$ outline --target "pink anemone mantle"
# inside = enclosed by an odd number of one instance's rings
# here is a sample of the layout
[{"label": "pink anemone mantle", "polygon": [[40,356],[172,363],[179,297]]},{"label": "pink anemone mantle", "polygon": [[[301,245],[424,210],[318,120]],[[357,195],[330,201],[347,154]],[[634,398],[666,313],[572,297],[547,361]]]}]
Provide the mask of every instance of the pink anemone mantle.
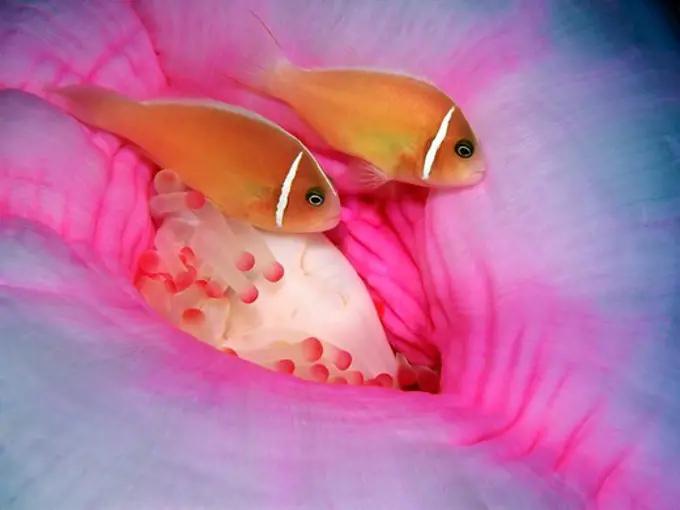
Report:
[{"label": "pink anemone mantle", "polygon": [[[206,94],[264,111],[293,130],[298,128],[288,112],[267,100],[229,88],[224,79],[232,56],[247,48],[248,34],[239,32],[238,3],[209,0],[69,1],[3,1],[0,19],[0,508],[274,509],[573,508],[677,508],[679,467],[678,310],[680,109],[677,59],[656,51],[664,30],[650,43],[616,2],[424,0],[252,1],[248,6],[265,13],[286,49],[302,65],[357,65],[396,68],[430,77],[456,98],[477,130],[489,159],[489,178],[473,191],[432,193],[427,200],[410,192],[391,202],[347,201],[352,214],[336,241],[384,307],[384,322],[390,341],[417,361],[443,364],[441,396],[311,384],[264,371],[191,340],[147,312],[130,284],[130,273],[152,236],[146,201],[150,172],[131,151],[104,134],[95,135],[42,99],[44,85],[91,81],[141,98],[171,91]],[[339,176],[343,165],[325,162]]]}]

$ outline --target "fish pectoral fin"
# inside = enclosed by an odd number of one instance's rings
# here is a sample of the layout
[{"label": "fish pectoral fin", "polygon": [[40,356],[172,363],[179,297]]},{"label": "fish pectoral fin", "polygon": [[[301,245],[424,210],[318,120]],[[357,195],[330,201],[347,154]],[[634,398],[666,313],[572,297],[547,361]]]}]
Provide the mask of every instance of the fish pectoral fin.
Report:
[{"label": "fish pectoral fin", "polygon": [[384,172],[374,165],[362,159],[352,159],[349,165],[349,169],[358,186],[363,190],[374,190],[386,184],[390,179]]}]

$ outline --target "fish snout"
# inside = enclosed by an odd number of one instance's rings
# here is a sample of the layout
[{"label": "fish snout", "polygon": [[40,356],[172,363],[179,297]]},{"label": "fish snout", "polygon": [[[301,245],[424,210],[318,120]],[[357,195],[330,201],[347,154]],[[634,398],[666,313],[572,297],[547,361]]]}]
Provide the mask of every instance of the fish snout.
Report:
[{"label": "fish snout", "polygon": [[485,179],[486,175],[486,168],[483,166],[481,166],[477,169],[473,170],[470,174],[469,181],[469,185],[475,185],[481,183]]},{"label": "fish snout", "polygon": [[338,226],[341,220],[341,214],[339,213],[335,215],[325,219],[321,225],[322,231],[326,231],[331,230]]},{"label": "fish snout", "polygon": [[275,230],[280,233],[295,234],[306,234],[326,232],[333,229],[338,226],[341,220],[341,216],[339,212],[337,214],[325,215],[312,220],[308,218],[303,221],[292,222],[284,223],[283,227],[279,227]]},{"label": "fish snout", "polygon": [[481,158],[477,158],[475,161],[470,163],[465,170],[464,175],[460,180],[460,185],[463,187],[473,186],[479,184],[485,179],[487,171],[485,159]]}]

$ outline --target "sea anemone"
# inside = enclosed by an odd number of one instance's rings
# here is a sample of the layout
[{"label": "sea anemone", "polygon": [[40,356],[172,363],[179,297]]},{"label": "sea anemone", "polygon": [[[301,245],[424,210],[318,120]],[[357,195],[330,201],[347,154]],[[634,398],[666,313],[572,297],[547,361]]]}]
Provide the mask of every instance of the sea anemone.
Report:
[{"label": "sea anemone", "polygon": [[[245,223],[224,216],[212,202],[196,191],[186,189],[175,172],[165,169],[154,176],[155,193],[150,199],[150,209],[157,223],[153,249],[145,251],[138,260],[139,271],[135,279],[136,286],[149,305],[180,329],[228,354],[241,357],[266,368],[312,381],[338,384],[375,385],[393,388],[397,382],[397,358],[390,348],[367,290],[350,264],[325,236],[318,234],[280,236],[259,231]],[[418,383],[418,373],[401,355],[401,371],[404,387]]]},{"label": "sea anemone", "polygon": [[[677,508],[680,468],[678,376],[680,220],[680,83],[677,41],[649,3],[630,11],[615,1],[373,0],[133,1],[26,0],[1,3],[0,10],[0,403],[0,509],[161,508],[293,509],[550,508]],[[366,295],[362,307],[381,319],[368,341],[382,332],[399,358],[442,375],[438,394],[351,385],[320,384],[259,367],[193,338],[144,302],[133,282],[157,235],[149,204],[153,170],[145,159],[115,137],[85,127],[45,100],[45,86],[89,81],[137,97],[181,94],[214,97],[264,113],[313,145],[313,135],[283,106],[228,83],[229,65],[249,51],[249,35],[234,12],[245,5],[265,18],[288,53],[304,66],[378,66],[426,76],[456,98],[482,142],[489,162],[486,181],[467,190],[425,192],[405,186],[393,197],[345,195],[343,226],[328,235],[334,262],[349,260]],[[342,179],[343,162],[318,154],[334,180]],[[275,259],[285,255],[269,244]]]}]

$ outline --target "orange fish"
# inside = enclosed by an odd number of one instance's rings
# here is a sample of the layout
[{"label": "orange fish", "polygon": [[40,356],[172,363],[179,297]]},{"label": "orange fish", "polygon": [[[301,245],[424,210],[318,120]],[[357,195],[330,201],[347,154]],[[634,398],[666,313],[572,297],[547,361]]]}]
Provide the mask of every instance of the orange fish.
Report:
[{"label": "orange fish", "polygon": [[315,158],[301,142],[278,125],[250,111],[216,101],[188,99],[167,99],[138,102],[108,89],[87,85],[73,85],[51,90],[69,113],[81,122],[112,133],[138,146],[159,167],[173,169],[187,185],[208,197],[228,216],[244,220],[263,230],[292,233],[319,232],[334,228],[340,220],[340,202],[336,191]]},{"label": "orange fish", "polygon": [[247,30],[256,38],[246,56],[232,67],[235,74],[230,79],[286,103],[334,149],[355,157],[352,167],[361,184],[368,189],[378,187],[391,179],[427,187],[458,187],[475,185],[482,180],[485,172],[485,162],[474,132],[462,111],[447,94],[432,84],[406,74],[362,69],[304,69],[296,66],[287,59],[273,34],[260,18],[251,11],[244,21],[256,19],[259,27]]}]

